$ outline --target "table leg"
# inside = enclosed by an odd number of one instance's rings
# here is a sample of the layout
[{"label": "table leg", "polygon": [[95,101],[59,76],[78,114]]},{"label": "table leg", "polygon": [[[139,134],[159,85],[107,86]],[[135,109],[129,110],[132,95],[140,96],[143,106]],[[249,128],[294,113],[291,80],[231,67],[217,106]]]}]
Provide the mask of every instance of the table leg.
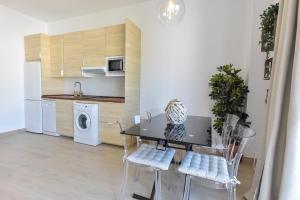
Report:
[{"label": "table leg", "polygon": [[155,183],[154,181],[151,193],[150,200],[154,200],[155,190]]},{"label": "table leg", "polygon": [[184,200],[189,200],[190,196],[191,187],[192,185],[191,178],[190,176],[188,180],[187,177],[189,175],[185,175],[185,180],[184,184],[183,197]]}]

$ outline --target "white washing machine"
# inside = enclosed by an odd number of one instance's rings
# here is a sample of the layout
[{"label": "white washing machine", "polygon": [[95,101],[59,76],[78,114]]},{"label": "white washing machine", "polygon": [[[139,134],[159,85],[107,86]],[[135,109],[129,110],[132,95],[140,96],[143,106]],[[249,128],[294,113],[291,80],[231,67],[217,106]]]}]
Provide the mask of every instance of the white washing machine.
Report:
[{"label": "white washing machine", "polygon": [[98,104],[94,104],[78,103],[74,102],[74,141],[80,143],[89,145],[96,146],[100,144],[99,133],[99,119]]}]

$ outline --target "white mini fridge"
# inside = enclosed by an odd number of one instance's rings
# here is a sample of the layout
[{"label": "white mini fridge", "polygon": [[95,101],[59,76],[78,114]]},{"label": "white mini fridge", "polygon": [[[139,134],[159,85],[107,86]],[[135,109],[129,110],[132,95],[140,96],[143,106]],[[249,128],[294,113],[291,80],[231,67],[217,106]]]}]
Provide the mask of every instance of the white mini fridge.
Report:
[{"label": "white mini fridge", "polygon": [[36,133],[42,133],[42,101],[41,97],[42,93],[41,88],[41,62],[37,62],[33,61],[35,62],[26,62],[24,68],[24,86],[25,108],[25,125],[26,131]]}]

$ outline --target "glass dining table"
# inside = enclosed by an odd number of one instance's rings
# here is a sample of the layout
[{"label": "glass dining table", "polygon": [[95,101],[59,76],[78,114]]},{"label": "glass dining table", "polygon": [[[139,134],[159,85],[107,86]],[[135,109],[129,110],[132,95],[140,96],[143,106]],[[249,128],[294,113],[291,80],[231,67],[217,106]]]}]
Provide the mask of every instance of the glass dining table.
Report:
[{"label": "glass dining table", "polygon": [[192,145],[205,146],[211,146],[211,117],[193,116],[188,116],[184,124],[176,125],[168,124],[165,114],[161,114],[148,120],[141,121],[141,123],[135,125],[126,130],[122,131],[121,134],[129,135],[138,137],[145,140],[155,141],[159,143],[164,145],[171,144],[176,144],[184,146],[186,150],[191,150]]},{"label": "glass dining table", "polygon": [[[176,125],[168,124],[165,114],[161,114],[150,119],[141,121],[140,123],[133,126],[126,130],[121,131],[121,134],[126,135],[134,136],[143,140],[155,141],[158,148],[162,150],[170,146],[173,148],[183,149],[187,151],[192,151],[193,145],[211,147],[211,117],[193,116],[188,116],[184,124]],[[153,186],[150,199],[133,193],[132,198],[137,199],[144,200],[153,199],[155,191],[155,187]]]}]

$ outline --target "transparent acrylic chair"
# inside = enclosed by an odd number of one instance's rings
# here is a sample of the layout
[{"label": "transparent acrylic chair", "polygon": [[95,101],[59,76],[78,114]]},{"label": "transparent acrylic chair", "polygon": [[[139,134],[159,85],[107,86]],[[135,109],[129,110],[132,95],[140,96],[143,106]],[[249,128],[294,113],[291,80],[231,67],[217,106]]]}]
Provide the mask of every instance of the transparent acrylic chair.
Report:
[{"label": "transparent acrylic chair", "polygon": [[237,116],[232,114],[228,114],[225,116],[225,120],[223,124],[222,131],[221,141],[219,141],[219,143],[211,147],[197,146],[193,146],[193,150],[201,152],[206,153],[221,155],[225,156],[227,149],[230,136],[235,129],[240,118]]},{"label": "transparent acrylic chair", "polygon": [[228,193],[228,200],[236,200],[236,185],[240,183],[237,179],[237,174],[240,161],[246,146],[250,138],[254,136],[255,132],[251,129],[247,127],[238,124],[235,129],[227,138],[227,149],[224,154],[225,155],[219,156],[215,155],[198,153],[189,151],[184,158],[181,165],[178,169],[178,171],[186,175],[185,185],[184,189],[183,200],[188,200],[190,197],[191,179],[193,178],[197,179],[200,184],[207,187],[217,189],[227,189]]},{"label": "transparent acrylic chair", "polygon": [[[121,188],[117,197],[117,200],[124,200],[126,192],[126,185],[128,177],[128,168],[130,164],[136,168],[135,174],[140,173],[139,168],[145,168],[151,171],[155,171],[155,183],[154,181],[155,189],[154,200],[161,200],[161,170],[168,170],[175,153],[175,150],[170,148],[158,149],[156,145],[150,144],[141,144],[142,142],[141,138],[137,138],[137,150],[129,155],[128,154],[128,147],[126,143],[126,138],[127,137],[123,136],[124,150],[124,154],[123,158],[124,166],[123,178],[122,179]],[[123,131],[122,124],[118,122],[121,131]],[[148,120],[151,120],[151,114],[147,113],[148,117]],[[136,116],[135,121],[136,123]]]}]

